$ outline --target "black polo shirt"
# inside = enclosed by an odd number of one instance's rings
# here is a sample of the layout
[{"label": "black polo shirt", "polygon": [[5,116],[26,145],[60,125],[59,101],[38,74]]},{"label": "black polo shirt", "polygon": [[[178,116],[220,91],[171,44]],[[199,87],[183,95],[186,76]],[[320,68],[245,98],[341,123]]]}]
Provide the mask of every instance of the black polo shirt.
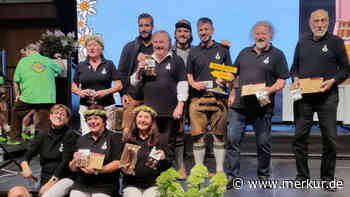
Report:
[{"label": "black polo shirt", "polygon": [[[94,140],[91,133],[85,134],[87,135],[82,136],[78,139],[75,148],[76,153],[81,149],[88,149],[92,152],[103,154],[105,155],[103,166],[111,162],[116,160],[120,160],[122,149],[122,143],[121,136],[110,131],[106,129],[103,133],[98,139],[97,141]],[[105,193],[109,193],[116,189],[111,186],[113,185],[118,184],[119,170],[113,173],[103,174],[94,175],[96,174],[86,174],[78,168],[77,176],[73,187],[81,190],[97,189]]]},{"label": "black polo shirt", "polygon": [[343,40],[337,36],[333,35],[327,32],[326,35],[317,41],[313,40],[312,34],[309,35],[299,40],[295,50],[293,65],[292,64],[291,73],[292,77],[306,78],[311,77],[322,77],[326,80],[328,79],[335,78],[336,84],[340,84],[342,82],[347,78],[349,70],[349,66],[348,59],[345,48]]},{"label": "black polo shirt", "polygon": [[[208,48],[200,45],[191,49],[187,61],[187,74],[192,74],[195,81],[207,81],[211,80],[214,81],[217,79],[210,74],[213,70],[209,68],[211,62],[228,65],[232,65],[229,49],[214,41],[214,44]],[[204,91],[199,91],[195,89],[191,88],[191,97],[199,97],[203,96]]]},{"label": "black polo shirt", "polygon": [[[268,50],[262,52],[261,54],[257,54],[255,50],[254,51],[254,46],[243,49],[239,54],[234,64],[238,69],[239,83],[239,87],[249,84],[266,83],[266,86],[271,86],[275,83],[277,79],[286,79],[289,77],[288,68],[286,60],[284,53],[280,50],[276,48],[271,44]],[[252,99],[240,99],[240,92],[241,88],[239,88],[236,93],[235,101],[232,107],[237,108],[244,108],[248,106],[252,106],[252,102],[256,100]],[[265,105],[265,109],[269,108],[270,111],[273,111],[274,99],[274,94],[270,95],[271,104]],[[255,106],[256,102],[254,102],[254,107],[258,107]]]},{"label": "black polo shirt", "polygon": [[156,77],[148,77],[143,75],[141,83],[143,83],[144,104],[149,105],[156,110],[160,117],[172,117],[173,110],[174,110],[178,102],[177,99],[177,83],[180,81],[186,81],[186,75],[184,63],[182,59],[178,56],[170,52],[168,56],[160,63],[156,63]]},{"label": "black polo shirt", "polygon": [[[111,88],[112,81],[120,80],[120,73],[116,70],[115,66],[111,60],[108,60],[103,57],[101,63],[95,72],[89,62],[89,57],[85,61],[80,63],[75,71],[74,77],[73,81],[77,84],[81,84],[81,89],[93,89],[97,91]],[[114,104],[115,102],[112,94],[109,94],[104,97],[97,99],[97,104],[104,106],[108,106]],[[80,98],[80,104],[83,105],[89,106],[88,98]]]}]

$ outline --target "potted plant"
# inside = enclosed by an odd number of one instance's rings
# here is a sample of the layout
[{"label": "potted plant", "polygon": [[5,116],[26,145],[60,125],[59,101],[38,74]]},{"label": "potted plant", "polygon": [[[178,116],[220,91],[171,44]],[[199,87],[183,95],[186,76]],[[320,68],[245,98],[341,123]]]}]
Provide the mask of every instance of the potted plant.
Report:
[{"label": "potted plant", "polygon": [[56,58],[54,54],[60,54],[61,58],[64,59],[68,59],[72,56],[73,52],[77,52],[78,43],[76,39],[75,38],[74,32],[69,32],[71,33],[65,34],[60,30],[56,30],[53,32],[47,30],[46,33],[41,34],[41,38],[38,42],[39,47],[41,55],[52,58]]},{"label": "potted plant", "polygon": [[164,172],[157,178],[157,182],[158,190],[160,193],[160,197],[223,197],[226,190],[227,179],[226,174],[222,172],[218,173],[210,179],[210,183],[208,186],[201,188],[201,184],[203,184],[208,177],[208,170],[204,165],[200,163],[195,165],[191,170],[190,176],[187,180],[187,191],[185,192],[180,183],[176,181],[176,180],[179,175],[175,169],[171,168]]},{"label": "potted plant", "polygon": [[67,65],[69,60],[73,53],[77,51],[78,46],[78,42],[75,38],[74,32],[69,32],[71,33],[65,34],[59,30],[55,30],[52,32],[48,30],[46,32],[41,35],[41,39],[36,43],[39,46],[40,54],[47,57],[52,58],[58,63],[63,66],[62,67],[62,74],[58,77],[67,77]]}]

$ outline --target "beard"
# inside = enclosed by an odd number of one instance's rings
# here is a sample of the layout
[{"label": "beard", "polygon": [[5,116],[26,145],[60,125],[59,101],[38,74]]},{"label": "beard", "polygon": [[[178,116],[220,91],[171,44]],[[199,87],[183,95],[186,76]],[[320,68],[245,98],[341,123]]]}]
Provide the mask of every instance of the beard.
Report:
[{"label": "beard", "polygon": [[187,45],[189,43],[189,39],[180,39],[182,40],[177,40],[178,43],[182,45]]},{"label": "beard", "polygon": [[147,42],[151,40],[152,36],[151,32],[150,34],[149,32],[146,37],[145,37],[140,34],[140,36],[139,36],[143,41]]},{"label": "beard", "polygon": [[181,40],[176,40],[177,43],[183,48],[187,47],[190,43],[189,40],[190,39],[183,39],[180,41]]},{"label": "beard", "polygon": [[314,29],[312,29],[313,34],[318,37],[322,37],[326,34],[327,30],[327,29],[320,31],[318,31]]},{"label": "beard", "polygon": [[256,47],[259,49],[263,49],[267,47],[267,43],[264,41],[260,41],[256,42]]}]

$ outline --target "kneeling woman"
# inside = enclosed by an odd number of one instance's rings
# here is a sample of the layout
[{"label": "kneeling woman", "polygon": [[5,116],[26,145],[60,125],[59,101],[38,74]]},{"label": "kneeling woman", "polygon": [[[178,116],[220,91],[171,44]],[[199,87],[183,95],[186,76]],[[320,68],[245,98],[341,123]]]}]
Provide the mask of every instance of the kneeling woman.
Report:
[{"label": "kneeling woman", "polygon": [[[84,116],[91,133],[89,133],[80,137],[77,141],[73,160],[69,164],[69,166],[72,171],[77,173],[75,181],[70,194],[71,197],[109,197],[119,193],[119,173],[121,149],[122,144],[121,137],[106,128],[107,115],[102,106],[92,105],[84,112]],[[102,168],[98,170],[85,165],[80,165],[80,156],[83,152],[87,152],[104,156]]]},{"label": "kneeling woman", "polygon": [[[134,170],[127,168],[121,168],[124,173],[123,179],[124,197],[140,197],[144,196],[151,197],[159,196],[156,185],[156,179],[162,171],[164,171],[171,167],[171,161],[167,160],[166,156],[169,152],[168,148],[159,146],[159,134],[155,119],[157,113],[152,108],[145,105],[134,108],[134,118],[132,124],[129,129],[129,133],[123,139],[124,143],[131,143],[140,146],[137,155],[137,160]],[[157,154],[159,154],[160,158],[159,162],[153,163],[150,164],[150,154],[153,148]]]}]

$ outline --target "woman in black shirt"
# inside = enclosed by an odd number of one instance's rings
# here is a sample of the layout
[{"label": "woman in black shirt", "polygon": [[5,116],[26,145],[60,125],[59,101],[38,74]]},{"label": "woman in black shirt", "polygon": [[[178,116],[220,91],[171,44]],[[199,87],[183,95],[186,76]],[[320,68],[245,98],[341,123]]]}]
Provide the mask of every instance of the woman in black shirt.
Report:
[{"label": "woman in black shirt", "polygon": [[[159,134],[155,119],[157,113],[151,107],[144,105],[136,107],[133,111],[134,115],[133,122],[129,129],[129,133],[123,139],[124,143],[129,143],[141,146],[137,153],[137,161],[134,169],[132,170],[128,167],[131,165],[127,165],[127,168],[121,168],[124,173],[123,180],[123,187],[124,197],[130,197],[155,196],[159,195],[156,185],[156,179],[160,174],[162,172],[171,167],[171,161],[167,160],[166,154],[167,156],[169,152],[167,147],[159,145]],[[150,157],[150,154],[152,150],[159,156],[159,162]]]},{"label": "woman in black shirt", "polygon": [[59,180],[65,177],[72,175],[68,167],[68,162],[72,159],[73,153],[73,148],[77,139],[78,135],[71,131],[67,125],[69,120],[70,114],[70,109],[65,106],[61,104],[56,104],[51,108],[50,113],[50,120],[51,126],[49,131],[45,132],[40,132],[33,142],[29,149],[27,151],[24,156],[25,160],[21,162],[22,171],[22,175],[26,178],[33,178],[32,172],[29,166],[29,163],[32,158],[37,155],[40,155],[41,174],[40,183],[41,187],[40,194],[42,194]]},{"label": "woman in black shirt", "polygon": [[[69,164],[69,166],[72,171],[77,173],[75,181],[70,194],[71,197],[92,197],[96,196],[101,197],[109,197],[119,193],[119,171],[120,165],[119,158],[120,160],[122,142],[120,136],[107,129],[106,126],[107,115],[102,106],[92,105],[85,111],[84,116],[90,129],[90,133],[80,137],[77,141],[73,160]],[[103,164],[99,167],[93,167],[89,165],[90,161],[86,161],[87,165],[83,164],[81,156],[84,151],[86,155],[89,155],[87,160],[90,160],[93,155],[103,156]]]},{"label": "woman in black shirt", "polygon": [[[89,129],[87,125],[83,115],[84,113],[90,105],[95,104],[100,105],[104,107],[108,117],[107,124],[107,129],[112,129],[112,124],[114,111],[114,107],[115,101],[113,97],[113,93],[120,91],[122,88],[120,77],[120,73],[116,70],[115,66],[111,60],[105,59],[102,53],[104,48],[104,44],[99,36],[92,35],[87,38],[85,44],[87,51],[88,56],[86,60],[80,63],[75,71],[72,86],[72,92],[80,97],[80,106],[79,110],[81,122],[81,129],[83,135],[89,132]],[[112,87],[112,81],[114,85]]]}]

